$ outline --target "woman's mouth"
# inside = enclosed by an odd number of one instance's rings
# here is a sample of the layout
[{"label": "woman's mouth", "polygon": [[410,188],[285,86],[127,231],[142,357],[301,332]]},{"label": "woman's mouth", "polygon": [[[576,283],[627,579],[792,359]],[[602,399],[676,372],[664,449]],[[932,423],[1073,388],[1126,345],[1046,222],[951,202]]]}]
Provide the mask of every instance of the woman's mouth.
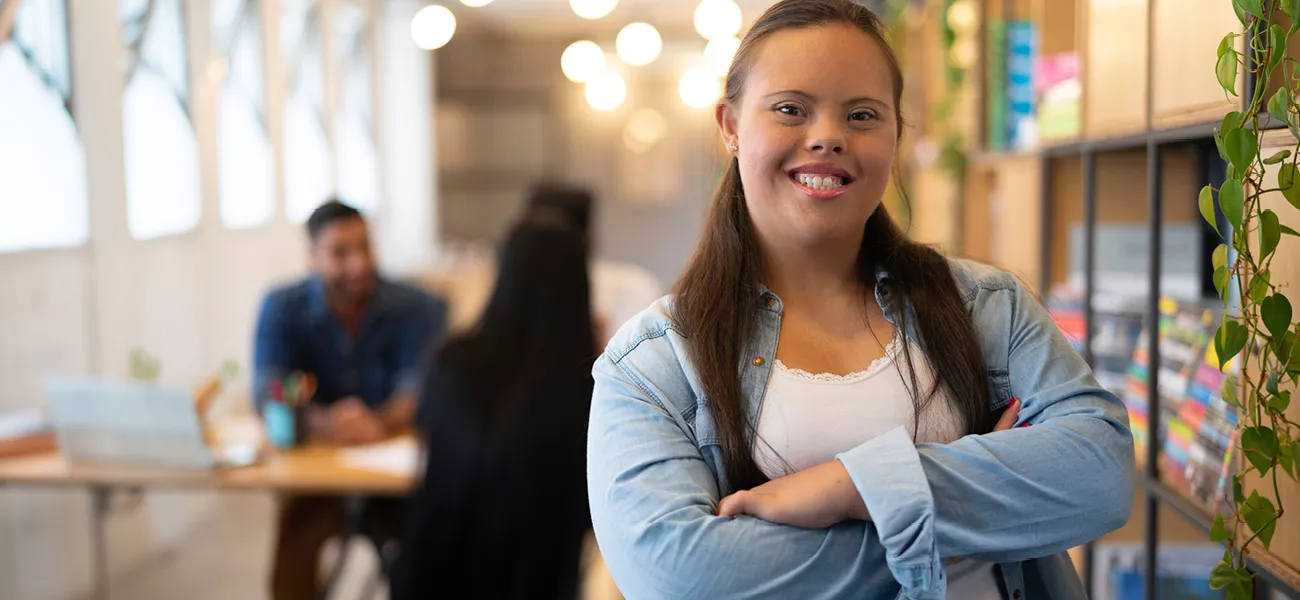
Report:
[{"label": "woman's mouth", "polygon": [[792,175],[795,181],[803,186],[816,191],[828,191],[840,188],[847,184],[847,179],[836,175],[818,175],[802,173],[796,173]]},{"label": "woman's mouth", "polygon": [[822,166],[818,168],[801,169],[790,172],[789,177],[793,185],[806,195],[815,199],[826,200],[835,198],[843,194],[854,181],[841,169]]}]

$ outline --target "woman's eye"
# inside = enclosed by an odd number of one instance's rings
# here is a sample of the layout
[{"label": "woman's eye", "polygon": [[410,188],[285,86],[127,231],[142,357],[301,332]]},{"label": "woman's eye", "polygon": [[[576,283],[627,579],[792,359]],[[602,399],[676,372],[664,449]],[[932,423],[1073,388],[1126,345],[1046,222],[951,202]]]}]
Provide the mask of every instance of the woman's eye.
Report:
[{"label": "woman's eye", "polygon": [[790,105],[777,106],[777,111],[785,115],[798,117],[800,116],[804,116],[803,110],[796,106]]},{"label": "woman's eye", "polygon": [[873,120],[876,118],[875,114],[869,111],[858,111],[853,113],[849,116],[850,120],[855,121],[865,122]]}]

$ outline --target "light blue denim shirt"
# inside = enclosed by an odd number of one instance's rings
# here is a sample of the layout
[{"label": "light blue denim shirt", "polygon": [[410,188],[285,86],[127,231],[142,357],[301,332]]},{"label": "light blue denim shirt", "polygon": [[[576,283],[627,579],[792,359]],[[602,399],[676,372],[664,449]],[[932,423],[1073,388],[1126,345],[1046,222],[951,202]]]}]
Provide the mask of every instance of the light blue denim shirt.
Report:
[{"label": "light blue denim shirt", "polygon": [[[589,432],[588,481],[593,524],[602,554],[621,591],[630,599],[816,598],[943,599],[946,593],[945,558],[967,557],[996,563],[1007,599],[1084,600],[1084,591],[1065,550],[1102,536],[1127,522],[1132,501],[1134,458],[1126,411],[1117,397],[1099,387],[1091,372],[1034,297],[1010,274],[977,263],[953,260],[956,284],[971,312],[988,370],[991,410],[1000,412],[1015,396],[1021,399],[1020,423],[1033,425],[984,435],[969,435],[949,444],[915,443],[899,428],[839,455],[873,518],[871,522],[846,522],[820,531],[775,524],[752,518],[716,518],[719,499],[735,491],[727,482],[714,420],[697,376],[687,358],[685,337],[673,326],[666,297],[621,328],[594,367],[595,385]],[[782,316],[781,300],[765,288],[754,296],[755,330],[738,367],[749,415],[758,415],[774,362]],[[892,323],[895,312],[885,273],[875,295]]]}]

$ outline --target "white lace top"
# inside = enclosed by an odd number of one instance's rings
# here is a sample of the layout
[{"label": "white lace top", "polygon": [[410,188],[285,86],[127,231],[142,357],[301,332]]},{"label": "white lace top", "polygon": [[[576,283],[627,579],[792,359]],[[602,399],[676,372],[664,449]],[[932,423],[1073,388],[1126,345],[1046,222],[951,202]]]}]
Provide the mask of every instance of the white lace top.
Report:
[{"label": "white lace top", "polygon": [[[914,408],[904,364],[901,340],[895,339],[886,349],[886,354],[863,371],[845,375],[815,374],[787,367],[778,359],[767,388],[759,417],[754,455],[756,461],[767,477],[776,478],[833,460],[836,455],[902,425],[919,442],[949,443],[962,436],[961,418],[943,394],[936,394],[923,408],[918,430],[913,418]],[[947,598],[966,600],[1000,600],[992,563],[964,560],[947,566],[949,581]],[[934,380],[930,365],[919,347],[914,344],[909,348],[921,390],[928,391]]]}]

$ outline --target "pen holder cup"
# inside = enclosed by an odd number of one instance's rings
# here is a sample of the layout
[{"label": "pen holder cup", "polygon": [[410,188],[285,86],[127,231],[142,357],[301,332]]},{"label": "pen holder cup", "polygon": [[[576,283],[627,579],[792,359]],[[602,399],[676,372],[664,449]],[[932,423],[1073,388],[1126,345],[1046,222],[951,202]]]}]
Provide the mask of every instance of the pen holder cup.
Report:
[{"label": "pen holder cup", "polygon": [[295,407],[281,402],[269,401],[263,407],[263,420],[268,440],[273,447],[280,449],[288,449],[301,445],[306,442],[307,432],[305,407]]}]

